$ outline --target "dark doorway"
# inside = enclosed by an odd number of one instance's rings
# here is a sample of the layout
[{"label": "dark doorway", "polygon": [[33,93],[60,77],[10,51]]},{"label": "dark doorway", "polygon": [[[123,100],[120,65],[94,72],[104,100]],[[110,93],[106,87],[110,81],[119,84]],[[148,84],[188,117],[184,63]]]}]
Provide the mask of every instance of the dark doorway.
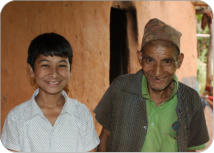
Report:
[{"label": "dark doorway", "polygon": [[129,73],[128,72],[128,68],[129,52],[128,46],[127,31],[127,20],[126,11],[124,10],[119,9],[115,8],[111,8],[110,21],[110,83],[112,83],[113,79],[120,75]]}]

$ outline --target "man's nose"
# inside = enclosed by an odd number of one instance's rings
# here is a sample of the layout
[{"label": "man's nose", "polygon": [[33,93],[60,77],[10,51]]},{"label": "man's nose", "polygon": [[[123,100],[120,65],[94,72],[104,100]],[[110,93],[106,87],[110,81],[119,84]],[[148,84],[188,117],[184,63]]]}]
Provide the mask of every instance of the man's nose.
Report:
[{"label": "man's nose", "polygon": [[156,64],[154,67],[154,75],[158,77],[159,76],[162,74],[163,68],[160,64]]}]

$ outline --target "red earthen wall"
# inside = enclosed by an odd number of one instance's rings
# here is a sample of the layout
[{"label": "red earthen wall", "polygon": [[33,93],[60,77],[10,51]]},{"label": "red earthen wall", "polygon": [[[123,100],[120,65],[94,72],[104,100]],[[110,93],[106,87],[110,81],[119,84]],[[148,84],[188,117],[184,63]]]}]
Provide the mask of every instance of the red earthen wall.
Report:
[{"label": "red earthen wall", "polygon": [[[92,112],[109,85],[110,35],[110,13],[112,2],[11,2],[2,10],[1,27],[1,78],[1,127],[8,112],[15,106],[27,100],[32,96],[33,90],[30,84],[26,70],[27,68],[26,60],[27,56],[27,51],[30,41],[36,36],[45,32],[56,32],[66,37],[73,47],[74,55],[72,69],[72,75],[70,83],[70,90],[69,95],[87,105]],[[170,24],[183,33],[181,41],[181,50],[185,55],[184,63],[178,74],[179,79],[187,77],[196,77],[196,38],[195,34],[196,28],[194,8],[190,2],[178,2],[174,1],[168,2],[162,2],[156,1],[150,2],[144,1],[133,2],[137,12],[138,42],[133,39],[133,33],[130,27],[131,25],[128,16],[128,26],[130,57],[129,73],[134,73],[140,68],[135,51],[140,48],[141,41],[145,24],[150,18],[157,17]],[[99,134],[101,127],[95,122]]]}]

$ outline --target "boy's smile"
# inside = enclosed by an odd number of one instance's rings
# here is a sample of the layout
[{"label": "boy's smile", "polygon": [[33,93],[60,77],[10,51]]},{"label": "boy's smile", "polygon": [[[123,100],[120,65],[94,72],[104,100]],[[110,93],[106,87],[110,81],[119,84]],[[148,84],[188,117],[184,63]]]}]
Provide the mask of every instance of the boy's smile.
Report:
[{"label": "boy's smile", "polygon": [[41,92],[44,92],[50,94],[56,94],[61,92],[65,87],[68,83],[70,78],[70,65],[67,57],[53,56],[48,56],[40,55],[36,60],[34,66],[34,70],[31,69],[31,75],[35,80],[37,85],[40,89]]}]

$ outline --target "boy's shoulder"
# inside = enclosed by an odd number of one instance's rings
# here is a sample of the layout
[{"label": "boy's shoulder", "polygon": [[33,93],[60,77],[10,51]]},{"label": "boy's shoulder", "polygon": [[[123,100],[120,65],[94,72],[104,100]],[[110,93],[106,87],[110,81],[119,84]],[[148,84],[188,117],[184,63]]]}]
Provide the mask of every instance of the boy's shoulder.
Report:
[{"label": "boy's shoulder", "polygon": [[93,124],[93,117],[91,112],[88,107],[84,104],[80,102],[75,99],[69,98],[70,99],[66,102],[70,105],[65,105],[68,106],[66,109],[68,113],[73,117],[69,118],[76,123],[73,125],[75,125],[80,129],[84,129],[87,131],[85,128],[89,127],[88,126],[88,125]]},{"label": "boy's shoulder", "polygon": [[[35,104],[34,106],[33,102],[32,98],[14,107],[8,114],[7,118],[14,121],[22,121],[24,122],[31,119],[34,115],[33,115],[35,111],[37,108],[35,109]],[[67,104],[65,110],[66,111],[77,118],[81,118],[81,119],[86,117],[90,115],[92,115],[91,114],[87,106],[84,104],[75,99],[71,98],[68,97],[67,102]]]},{"label": "boy's shoulder", "polygon": [[30,99],[14,107],[8,114],[8,118],[15,120],[23,120],[27,119],[30,114],[31,114],[32,110],[32,99]]},{"label": "boy's shoulder", "polygon": [[68,98],[68,100],[67,111],[71,112],[75,114],[84,114],[89,112],[89,111],[88,107],[84,104],[75,99],[71,98]]}]

